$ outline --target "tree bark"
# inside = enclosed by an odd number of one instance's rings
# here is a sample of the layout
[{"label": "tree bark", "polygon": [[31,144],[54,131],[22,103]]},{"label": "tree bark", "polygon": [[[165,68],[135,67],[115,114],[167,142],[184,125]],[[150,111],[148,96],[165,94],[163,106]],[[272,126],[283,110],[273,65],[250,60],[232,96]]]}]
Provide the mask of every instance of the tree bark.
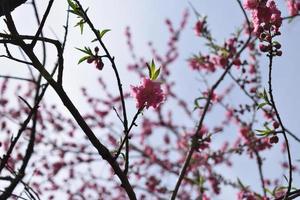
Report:
[{"label": "tree bark", "polygon": [[4,15],[5,15],[5,9],[8,12],[14,11],[13,10],[27,1],[28,0],[0,0],[0,17]]}]

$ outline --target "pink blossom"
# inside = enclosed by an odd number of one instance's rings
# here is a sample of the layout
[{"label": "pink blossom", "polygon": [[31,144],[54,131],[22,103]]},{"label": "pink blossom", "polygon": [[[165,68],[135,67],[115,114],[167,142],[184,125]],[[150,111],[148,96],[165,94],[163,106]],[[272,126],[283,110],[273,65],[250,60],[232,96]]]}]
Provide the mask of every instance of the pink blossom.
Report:
[{"label": "pink blossom", "polygon": [[142,85],[132,87],[132,95],[136,100],[136,105],[139,109],[143,107],[144,106],[148,109],[151,105],[153,108],[157,108],[159,105],[159,104],[163,102],[165,96],[162,89],[161,88],[161,83],[151,80],[147,78],[143,78]]},{"label": "pink blossom", "polygon": [[205,21],[199,20],[198,20],[195,25],[194,29],[195,33],[197,36],[201,36],[204,28]]},{"label": "pink blossom", "polygon": [[247,9],[253,9],[257,8],[259,4],[259,0],[246,0],[244,3],[244,8]]},{"label": "pink blossom", "polygon": [[239,131],[241,137],[247,141],[249,140],[249,135],[250,137],[249,133],[250,135],[250,131],[248,127],[244,126],[245,127],[241,127]]},{"label": "pink blossom", "polygon": [[210,198],[204,193],[202,196],[202,200],[210,200]]},{"label": "pink blossom", "polygon": [[288,10],[291,16],[293,16],[297,15],[299,11],[300,1],[292,0],[288,0],[287,2]]},{"label": "pink blossom", "polygon": [[238,194],[238,198],[236,199],[241,200],[256,200],[259,198],[256,198],[255,194],[252,192],[244,191],[240,191]]},{"label": "pink blossom", "polygon": [[190,66],[192,70],[198,70],[210,72],[215,72],[216,68],[215,63],[212,61],[215,61],[208,56],[196,56],[192,58],[191,57],[188,61],[189,65]]},{"label": "pink blossom", "polygon": [[280,27],[282,22],[281,13],[278,9],[274,1],[273,0],[265,1],[267,0],[263,1],[246,0],[244,4],[244,7],[250,10],[251,10],[252,17],[252,21],[254,26],[254,32],[261,34],[259,33],[261,33],[263,29],[262,27],[266,28],[267,27],[275,26],[275,32],[277,32]]}]

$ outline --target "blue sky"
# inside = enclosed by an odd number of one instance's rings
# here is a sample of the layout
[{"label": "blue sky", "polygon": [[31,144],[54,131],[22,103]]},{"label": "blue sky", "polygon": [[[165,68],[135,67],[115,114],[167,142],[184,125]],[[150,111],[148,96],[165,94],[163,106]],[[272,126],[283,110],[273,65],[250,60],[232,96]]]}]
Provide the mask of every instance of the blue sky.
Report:
[{"label": "blue sky", "polygon": [[[151,57],[150,51],[147,48],[147,41],[153,41],[154,46],[160,49],[164,49],[168,37],[166,28],[163,21],[169,17],[175,24],[180,22],[182,13],[186,8],[190,8],[187,0],[151,0],[146,1],[136,0],[129,0],[125,1],[115,0],[106,1],[102,0],[85,0],[83,5],[90,7],[89,13],[96,27],[103,29],[111,29],[112,31],[107,34],[104,39],[109,49],[116,58],[116,62],[120,70],[121,74],[127,74],[122,76],[125,89],[140,82],[138,79],[133,79],[132,76],[126,73],[126,66],[131,60],[130,55],[127,50],[126,41],[124,35],[125,27],[130,26],[133,37],[133,41],[137,54]],[[298,113],[300,113],[299,91],[300,79],[297,77],[300,72],[299,63],[300,31],[299,20],[297,19],[290,24],[284,23],[282,30],[283,34],[280,38],[283,48],[283,57],[275,59],[274,66],[274,94],[281,114],[287,127],[297,134],[300,121]],[[82,47],[88,44],[94,38],[86,27],[84,31],[84,36],[80,36],[79,30],[71,27],[69,41],[66,51],[65,64],[66,71],[64,79],[65,83],[65,88],[75,102],[82,110],[85,109],[81,98],[78,98],[80,86],[85,86],[91,88],[95,86],[98,75],[94,68],[86,64],[77,65],[78,58],[82,55],[73,47]],[[219,42],[223,41],[243,23],[243,17],[236,1],[220,0],[192,0],[190,1],[201,14],[208,15],[208,21],[210,29]],[[174,77],[186,85],[180,85],[176,88],[185,96],[190,96],[191,101],[197,94],[198,88],[195,84],[197,76],[193,77],[187,67],[186,60],[189,56],[205,48],[200,40],[194,36],[192,28],[195,21],[195,17],[191,11],[189,21],[185,32],[183,33],[179,48],[182,53],[180,58],[174,65]],[[60,0],[54,3],[55,7],[51,13],[46,29],[49,36],[62,38],[63,30],[62,25],[65,19],[66,1]],[[33,16],[26,14],[31,12],[31,7],[28,5],[18,8],[13,14],[16,19],[17,26],[22,34],[33,34],[32,26],[35,22]],[[20,67],[11,69],[1,69],[1,72],[6,73],[22,74],[26,69]],[[227,171],[234,176],[241,174],[245,175],[245,164],[241,163],[242,167],[237,167],[235,171]],[[106,77],[112,77],[110,69],[106,69],[101,72],[101,76]],[[46,2],[42,1],[37,1],[40,8],[45,9]],[[272,159],[276,159],[276,153],[280,150],[275,148],[274,153],[269,155]],[[253,183],[256,180],[250,172],[246,174]],[[48,95],[55,101],[59,101],[51,91]],[[294,147],[293,153],[295,157],[299,159],[299,154]],[[71,26],[77,22],[73,15],[71,18]],[[230,197],[230,191],[225,191],[225,199]],[[47,63],[52,66],[53,59],[49,58]],[[264,81],[267,80],[266,72],[263,68]],[[111,86],[114,90],[116,86],[113,78]],[[284,5],[283,1],[279,1],[280,6]],[[295,183],[299,185],[299,176]],[[270,175],[277,171],[269,171]],[[261,63],[266,65],[265,59]],[[0,27],[4,27],[3,21]],[[292,142],[293,147],[297,144]],[[95,88],[95,92],[100,92]],[[8,61],[7,65],[12,64]]]}]

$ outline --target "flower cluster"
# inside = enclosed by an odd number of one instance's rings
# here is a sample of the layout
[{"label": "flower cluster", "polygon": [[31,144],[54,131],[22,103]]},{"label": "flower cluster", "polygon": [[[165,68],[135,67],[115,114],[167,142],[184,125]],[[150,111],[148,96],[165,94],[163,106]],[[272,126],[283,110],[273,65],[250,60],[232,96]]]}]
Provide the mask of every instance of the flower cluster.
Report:
[{"label": "flower cluster", "polygon": [[272,0],[245,0],[244,5],[245,9],[251,10],[252,18],[252,22],[254,27],[254,31],[260,39],[267,39],[271,37],[271,35],[267,34],[263,35],[261,34],[268,32],[274,32],[272,33],[277,34],[279,33],[279,29],[282,23],[281,13],[278,9],[274,1]]},{"label": "flower cluster", "polygon": [[[197,19],[193,27],[198,39],[205,40],[206,49],[187,60],[193,71],[187,79],[198,76],[195,91],[198,98],[194,99],[190,84],[176,78],[175,66],[181,53],[179,49],[183,29],[186,25],[188,12],[183,13],[182,19],[177,28],[168,18],[165,22],[169,35],[166,45],[167,49],[163,53],[150,41],[148,45],[153,58],[152,62],[145,65],[147,59],[135,52],[129,27],[126,30],[127,45],[133,61],[127,68],[139,77],[141,82],[130,88],[138,109],[135,115],[122,105],[130,97],[130,93],[125,89],[123,96],[113,91],[109,84],[111,78],[102,74],[98,81],[101,94],[82,87],[82,95],[89,108],[81,113],[83,121],[94,131],[100,133],[101,140],[113,157],[115,165],[125,172],[130,185],[122,184],[114,177],[116,172],[106,165],[104,160],[96,156],[90,142],[78,127],[71,115],[67,115],[46,100],[40,103],[41,108],[32,119],[36,124],[35,150],[27,169],[34,173],[26,174],[25,180],[32,178],[28,186],[46,199],[59,199],[62,195],[69,199],[129,199],[122,186],[132,186],[137,199],[167,199],[172,192],[178,199],[194,199],[211,200],[219,198],[246,200],[259,200],[282,199],[287,192],[287,198],[293,198],[296,190],[289,193],[281,172],[277,178],[269,175],[268,167],[281,169],[284,173],[291,168],[293,172],[299,173],[299,167],[291,164],[282,156],[283,161],[269,161],[268,151],[277,145],[283,155],[289,151],[289,146],[278,139],[284,125],[280,124],[273,107],[269,103],[257,110],[263,103],[259,91],[263,88],[264,70],[261,69],[259,49],[269,55],[281,55],[281,45],[273,39],[279,32],[280,13],[275,6],[275,0],[243,0],[245,8],[253,14],[257,24],[256,33],[259,37],[246,40],[254,26],[247,27],[248,33],[244,36],[241,27],[221,44],[217,43],[218,39],[208,32],[205,17]],[[0,151],[5,153],[10,146],[15,132],[15,122],[22,123],[31,110],[23,101],[34,102],[37,85],[31,82],[24,88],[22,83],[13,91],[7,85],[8,78],[2,81],[0,76],[0,128],[1,132]],[[253,170],[259,170],[258,179],[261,183],[252,183],[260,186],[262,190],[254,190],[245,176],[249,170],[235,180],[230,172],[241,166],[240,157],[258,166]],[[22,163],[31,129],[26,129],[15,148],[6,164],[14,173]],[[85,47],[78,50],[84,53],[78,63],[85,61],[101,70],[103,66],[103,57],[112,62],[108,54],[101,54],[101,49]],[[176,179],[182,166],[184,178],[176,195],[171,185],[163,178]],[[156,108],[154,112],[141,114],[142,109],[151,107]],[[224,192],[231,188],[236,191],[224,198]],[[24,99],[12,102],[11,93]],[[127,111],[129,121],[125,120],[126,116],[118,116],[123,111]],[[79,10],[72,4],[73,0],[68,0],[75,13]],[[104,29],[96,36],[101,38],[108,29]],[[181,88],[183,84],[188,84],[183,95]],[[51,153],[51,159],[44,153],[43,149]],[[103,167],[102,171],[107,173],[100,173],[96,165]],[[149,76],[145,76],[146,66],[149,71]],[[292,4],[300,0],[287,0]],[[163,83],[156,81],[159,75]],[[11,173],[4,168],[4,174]],[[157,68],[153,60],[161,67]],[[189,156],[191,162],[185,162]],[[196,18],[201,15],[195,12]],[[116,121],[115,113],[120,120]],[[264,130],[259,130],[263,124]],[[194,150],[187,154],[190,149]]]},{"label": "flower cluster", "polygon": [[256,9],[259,5],[259,0],[246,0],[244,3],[244,8],[247,9],[251,9],[249,10]]},{"label": "flower cluster", "polygon": [[238,45],[240,44],[236,37],[233,37],[229,39],[221,46],[215,45],[212,45],[212,49],[213,53],[208,55],[202,55],[200,52],[199,55],[195,55],[189,59],[188,58],[188,63],[191,68],[191,69],[204,71],[209,73],[213,73],[214,72],[220,67],[224,69],[231,61],[234,65],[238,67],[242,65],[242,62],[239,57],[235,57],[237,50]]},{"label": "flower cluster", "polygon": [[102,70],[104,66],[104,64],[101,58],[101,57],[98,56],[99,48],[97,47],[95,47],[94,52],[95,50],[95,55],[90,56],[87,60],[87,63],[92,64],[90,63],[94,63],[97,69]]},{"label": "flower cluster", "polygon": [[282,22],[281,12],[278,9],[274,1],[272,0],[246,0],[244,3],[244,7],[249,10],[251,10],[252,17],[252,21],[254,28],[254,32],[261,42],[264,42],[268,44],[260,44],[259,49],[263,52],[267,52],[271,55],[276,56],[282,56],[281,45],[278,41],[273,41],[273,38],[281,34],[279,30],[281,26]]},{"label": "flower cluster", "polygon": [[297,15],[300,9],[300,1],[298,0],[287,0],[287,2],[288,10],[291,16],[293,16]]},{"label": "flower cluster", "polygon": [[132,87],[132,94],[135,98],[136,100],[136,104],[137,108],[141,109],[142,108],[145,106],[148,109],[151,105],[153,108],[157,108],[163,101],[165,97],[165,96],[162,89],[161,88],[161,83],[152,80],[147,78],[143,78],[142,85]]},{"label": "flower cluster", "polygon": [[196,55],[189,59],[188,60],[189,66],[194,70],[203,70],[209,72],[215,72],[216,69],[215,64],[213,60],[209,55],[206,56],[202,55],[196,56]]},{"label": "flower cluster", "polygon": [[238,194],[237,199],[240,200],[256,200],[260,197],[256,195],[255,194],[255,193],[247,191],[240,191]]}]

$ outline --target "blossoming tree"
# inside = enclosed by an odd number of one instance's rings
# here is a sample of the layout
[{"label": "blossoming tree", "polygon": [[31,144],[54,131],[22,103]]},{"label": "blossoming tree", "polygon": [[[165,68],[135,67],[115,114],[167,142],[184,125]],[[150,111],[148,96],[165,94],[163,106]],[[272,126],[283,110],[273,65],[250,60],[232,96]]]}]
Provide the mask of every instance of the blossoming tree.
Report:
[{"label": "blossoming tree", "polygon": [[[221,44],[217,42],[209,26],[209,16],[201,15],[192,4],[187,5],[191,11],[185,10],[177,28],[169,18],[165,22],[169,35],[165,54],[160,54],[152,43],[148,43],[152,54],[151,58],[138,55],[135,51],[130,26],[125,29],[125,37],[132,60],[127,69],[126,74],[121,73],[120,68],[108,47],[110,30],[97,26],[89,13],[93,8],[87,9],[86,1],[66,0],[67,9],[64,27],[64,38],[54,39],[45,35],[44,30],[53,7],[54,0],[49,0],[41,16],[35,0],[29,1],[39,26],[26,35],[21,34],[10,12],[27,1],[23,0],[2,0],[0,6],[0,15],[5,17],[6,30],[0,34],[3,53],[1,59],[7,58],[19,65],[27,66],[26,78],[12,75],[1,75],[0,100],[1,155],[0,166],[0,199],[199,199],[203,200],[225,198],[225,190],[235,194],[229,197],[241,200],[294,199],[300,196],[298,158],[293,153],[300,141],[299,137],[285,125],[274,95],[272,72],[275,61],[283,56],[282,45],[278,40],[286,32],[281,32],[282,26],[290,26],[287,21],[296,20],[299,15],[300,0],[287,0],[286,4],[290,15],[285,17],[274,0],[255,0],[235,1],[244,17],[241,21],[242,26]],[[99,75],[97,88],[101,88],[101,94],[93,92],[91,88],[81,87],[81,95],[89,109],[80,111],[65,89],[65,61],[70,55],[65,53],[70,29],[76,29],[85,38],[87,30],[94,36],[92,42],[76,48],[82,54],[77,60],[79,65],[91,65]],[[178,59],[183,59],[192,74],[197,74],[200,80],[196,82],[198,95],[194,97],[183,96],[176,88],[177,84],[190,90],[183,82],[175,81],[172,67]],[[181,58],[178,44],[185,29],[190,15],[196,16],[196,20],[191,20],[195,34],[188,37],[194,37],[205,42],[206,52],[201,49],[188,58]],[[257,176],[257,182],[251,183],[241,175],[236,179],[224,172],[234,171],[235,166],[244,167],[246,175]],[[280,145],[283,159],[280,163],[271,160],[265,152],[271,152]],[[141,83],[132,82],[126,89],[123,80],[128,74],[134,75]],[[51,88],[61,101],[52,103],[45,95]],[[51,67],[46,60],[52,53],[54,46],[56,59]],[[113,83],[101,74],[109,68],[114,79]],[[278,166],[282,171],[272,175],[267,172],[270,167]],[[268,62],[268,74],[261,73],[262,61]],[[244,158],[255,164],[255,168],[248,167],[240,161]],[[229,98],[233,93],[245,97],[232,102]],[[230,140],[221,136],[231,133]],[[14,47],[18,47],[22,54],[17,54]],[[77,21],[70,26],[69,18]],[[116,89],[111,89],[112,84],[116,84]],[[58,106],[63,105],[67,113]],[[267,80],[266,86],[262,80]],[[52,48],[51,54],[47,51]]]}]

